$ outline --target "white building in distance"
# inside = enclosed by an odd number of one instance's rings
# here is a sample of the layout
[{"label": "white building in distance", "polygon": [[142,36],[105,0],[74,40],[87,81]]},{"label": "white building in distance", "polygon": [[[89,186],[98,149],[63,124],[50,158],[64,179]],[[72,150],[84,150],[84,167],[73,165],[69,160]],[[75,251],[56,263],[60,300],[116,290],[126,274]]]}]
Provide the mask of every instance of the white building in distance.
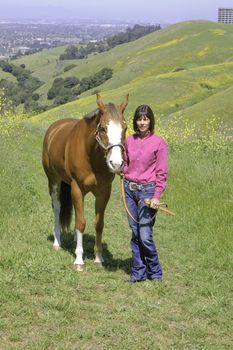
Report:
[{"label": "white building in distance", "polygon": [[220,23],[233,24],[233,8],[219,8],[218,11],[218,22]]}]

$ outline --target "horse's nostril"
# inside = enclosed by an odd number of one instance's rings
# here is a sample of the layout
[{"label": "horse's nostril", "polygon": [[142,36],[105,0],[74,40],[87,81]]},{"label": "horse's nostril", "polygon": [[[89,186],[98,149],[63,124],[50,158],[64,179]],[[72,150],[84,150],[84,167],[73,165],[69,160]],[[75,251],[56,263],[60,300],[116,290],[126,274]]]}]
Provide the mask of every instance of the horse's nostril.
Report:
[{"label": "horse's nostril", "polygon": [[109,163],[112,168],[112,169],[117,170],[118,169],[122,169],[124,162],[125,161],[119,162],[115,162],[111,160],[110,159]]}]

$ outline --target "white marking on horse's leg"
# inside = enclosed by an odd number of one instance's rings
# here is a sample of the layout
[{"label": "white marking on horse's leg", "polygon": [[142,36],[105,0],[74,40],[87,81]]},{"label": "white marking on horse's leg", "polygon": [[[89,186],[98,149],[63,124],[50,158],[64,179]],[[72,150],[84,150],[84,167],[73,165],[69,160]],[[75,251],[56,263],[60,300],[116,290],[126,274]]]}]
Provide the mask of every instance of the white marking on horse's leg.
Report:
[{"label": "white marking on horse's leg", "polygon": [[53,233],[54,237],[54,241],[53,246],[55,250],[59,250],[61,243],[60,234],[61,236],[61,230],[59,218],[60,212],[60,206],[61,208],[60,202],[58,198],[58,193],[57,186],[53,186],[53,190],[51,195],[53,204],[54,218],[54,231]]},{"label": "white marking on horse's leg", "polygon": [[84,265],[83,256],[83,233],[81,233],[77,228],[76,230],[77,240],[76,251],[75,249],[76,257],[74,264],[77,265]]},{"label": "white marking on horse's leg", "polygon": [[[111,149],[108,154],[107,158],[107,162],[110,169],[114,172],[119,171],[121,168],[123,161],[122,151],[120,146],[118,147],[116,146]],[[117,144],[121,143],[121,141],[122,127],[120,123],[115,121],[110,121],[107,127],[107,133],[110,145],[111,144]]]}]

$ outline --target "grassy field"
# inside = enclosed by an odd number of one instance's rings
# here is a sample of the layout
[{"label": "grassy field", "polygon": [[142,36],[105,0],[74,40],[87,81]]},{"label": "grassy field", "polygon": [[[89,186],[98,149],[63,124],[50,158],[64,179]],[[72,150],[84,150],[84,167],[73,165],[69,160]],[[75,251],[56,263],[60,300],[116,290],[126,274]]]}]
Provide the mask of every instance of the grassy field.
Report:
[{"label": "grassy field", "polygon": [[162,283],[145,282],[133,285],[126,283],[130,270],[130,233],[120,196],[119,178],[115,179],[111,198],[107,210],[103,241],[105,264],[102,269],[96,268],[93,262],[94,235],[93,230],[94,213],[93,198],[88,195],[85,209],[87,221],[87,227],[84,239],[85,271],[81,273],[73,272],[74,248],[72,231],[63,236],[63,250],[55,253],[52,249],[52,234],[53,218],[50,201],[47,191],[47,182],[41,166],[41,151],[43,134],[48,120],[35,123],[28,122],[25,129],[16,129],[10,137],[0,135],[0,184],[0,238],[1,242],[0,255],[0,313],[0,350],[17,349],[154,349],[232,349],[233,320],[232,311],[232,273],[233,269],[232,258],[233,245],[232,236],[233,185],[232,168],[232,153],[228,150],[195,150],[189,147],[177,149],[170,144],[169,161],[170,169],[168,187],[163,198],[178,215],[172,218],[160,212],[154,230],[154,235],[164,272],[164,279]]}]

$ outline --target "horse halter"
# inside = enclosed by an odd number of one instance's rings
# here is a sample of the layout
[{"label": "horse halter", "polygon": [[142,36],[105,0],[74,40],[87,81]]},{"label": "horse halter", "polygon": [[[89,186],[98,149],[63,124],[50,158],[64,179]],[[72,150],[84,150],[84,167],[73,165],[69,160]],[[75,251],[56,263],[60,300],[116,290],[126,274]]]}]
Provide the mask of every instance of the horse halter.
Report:
[{"label": "horse halter", "polygon": [[107,154],[113,147],[121,147],[122,150],[124,150],[124,145],[122,143],[118,143],[114,144],[110,143],[106,145],[103,142],[100,137],[99,133],[99,129],[100,123],[98,123],[95,133],[95,138],[99,145],[104,149],[106,153],[105,154],[105,158]]}]

